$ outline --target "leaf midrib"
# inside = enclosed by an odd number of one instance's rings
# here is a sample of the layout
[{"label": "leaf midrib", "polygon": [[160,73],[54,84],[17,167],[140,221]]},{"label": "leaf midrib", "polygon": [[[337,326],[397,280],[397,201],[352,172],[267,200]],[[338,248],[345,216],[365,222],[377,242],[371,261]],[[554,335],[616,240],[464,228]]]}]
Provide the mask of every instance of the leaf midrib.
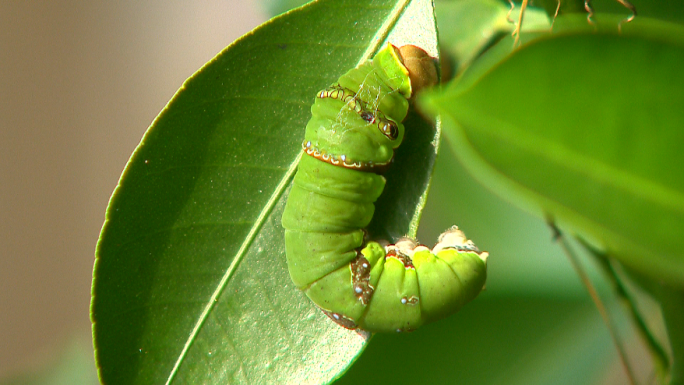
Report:
[{"label": "leaf midrib", "polygon": [[273,193],[255,221],[253,225],[229,266],[210,297],[184,345],[182,350],[172,369],[166,382],[167,385],[172,382],[191,346],[216,303],[218,298],[237,269],[246,254],[248,250],[269,216],[287,188],[296,171],[302,152],[300,152],[296,159],[289,168],[275,189]]}]

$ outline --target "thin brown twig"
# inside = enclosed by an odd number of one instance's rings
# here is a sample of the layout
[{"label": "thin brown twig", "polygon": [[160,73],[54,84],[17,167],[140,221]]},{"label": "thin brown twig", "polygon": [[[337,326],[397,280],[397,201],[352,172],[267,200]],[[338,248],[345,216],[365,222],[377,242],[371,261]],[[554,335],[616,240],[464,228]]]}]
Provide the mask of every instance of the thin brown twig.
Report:
[{"label": "thin brown twig", "polygon": [[552,21],[550,29],[552,32],[555,21],[559,13],[561,5],[561,0],[558,0],[557,5]]}]

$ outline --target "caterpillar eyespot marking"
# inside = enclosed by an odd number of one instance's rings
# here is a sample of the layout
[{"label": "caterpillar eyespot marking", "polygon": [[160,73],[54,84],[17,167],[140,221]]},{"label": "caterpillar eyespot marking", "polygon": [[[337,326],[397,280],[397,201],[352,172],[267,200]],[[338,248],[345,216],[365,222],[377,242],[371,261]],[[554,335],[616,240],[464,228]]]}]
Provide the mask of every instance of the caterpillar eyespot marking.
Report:
[{"label": "caterpillar eyespot marking", "polygon": [[328,88],[317,93],[302,145],[305,154],[300,161],[282,219],[289,272],[293,282],[332,320],[345,328],[379,332],[412,331],[424,324],[452,314],[478,295],[485,285],[487,252],[481,252],[456,226],[446,231],[432,250],[409,239],[402,239],[393,245],[378,241],[367,241],[365,229],[374,215],[374,203],[383,192],[386,180],[379,174],[389,165],[404,136],[403,121],[408,111],[409,101],[419,84],[430,84],[430,75],[436,80],[436,69],[425,52],[412,46],[397,48],[388,44],[374,58],[347,72]]}]

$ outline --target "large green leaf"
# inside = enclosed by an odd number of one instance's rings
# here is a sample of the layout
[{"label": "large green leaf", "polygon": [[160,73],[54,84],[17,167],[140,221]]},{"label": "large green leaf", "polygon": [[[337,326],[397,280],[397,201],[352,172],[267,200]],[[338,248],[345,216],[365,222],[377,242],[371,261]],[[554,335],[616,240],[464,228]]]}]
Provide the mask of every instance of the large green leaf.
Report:
[{"label": "large green leaf", "polygon": [[425,101],[428,108],[445,115],[445,133],[451,145],[466,165],[483,183],[507,198],[543,216],[558,221],[600,246],[629,266],[656,279],[680,286],[684,285],[684,238],[682,234],[684,219],[684,109],[684,73],[680,70],[684,59],[684,30],[680,27],[642,18],[624,26],[622,35],[616,29],[620,16],[595,27],[570,23],[563,33],[547,34],[524,45],[501,61],[483,60],[480,69],[477,62],[469,75]]},{"label": "large green leaf", "polygon": [[[187,81],[151,126],[131,158],[110,201],[97,251],[93,285],[92,316],[97,360],[101,379],[106,384],[217,383],[327,383],[341,374],[365,346],[369,336],[344,329],[331,322],[291,285],[286,267],[280,218],[314,95],[348,69],[369,58],[389,36],[392,43],[415,43],[436,55],[436,34],[430,1],[361,1],[320,0],[266,23],[227,48]],[[373,223],[373,232],[392,236],[413,233],[422,208],[435,155],[435,128],[413,116],[409,122],[411,129],[387,179],[393,193],[384,200]]]}]

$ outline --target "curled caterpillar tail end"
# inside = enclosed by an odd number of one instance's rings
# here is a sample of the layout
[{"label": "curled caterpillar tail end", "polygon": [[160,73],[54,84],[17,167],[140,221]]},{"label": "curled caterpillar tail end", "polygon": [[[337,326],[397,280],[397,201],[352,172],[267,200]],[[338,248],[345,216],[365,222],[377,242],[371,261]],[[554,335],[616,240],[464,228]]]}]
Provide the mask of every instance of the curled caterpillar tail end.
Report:
[{"label": "curled caterpillar tail end", "polygon": [[[486,280],[486,260],[489,254],[478,250],[474,243],[466,237],[463,232],[454,226],[441,235],[438,245],[432,250],[408,238],[401,239],[396,244],[386,246],[384,256],[370,263],[374,266],[369,279],[375,289],[364,313],[356,322],[359,328],[373,332],[405,332],[414,330],[422,325],[451,315],[477,296],[483,290]],[[375,242],[370,242],[367,248]],[[375,267],[385,265],[380,269]]]}]

